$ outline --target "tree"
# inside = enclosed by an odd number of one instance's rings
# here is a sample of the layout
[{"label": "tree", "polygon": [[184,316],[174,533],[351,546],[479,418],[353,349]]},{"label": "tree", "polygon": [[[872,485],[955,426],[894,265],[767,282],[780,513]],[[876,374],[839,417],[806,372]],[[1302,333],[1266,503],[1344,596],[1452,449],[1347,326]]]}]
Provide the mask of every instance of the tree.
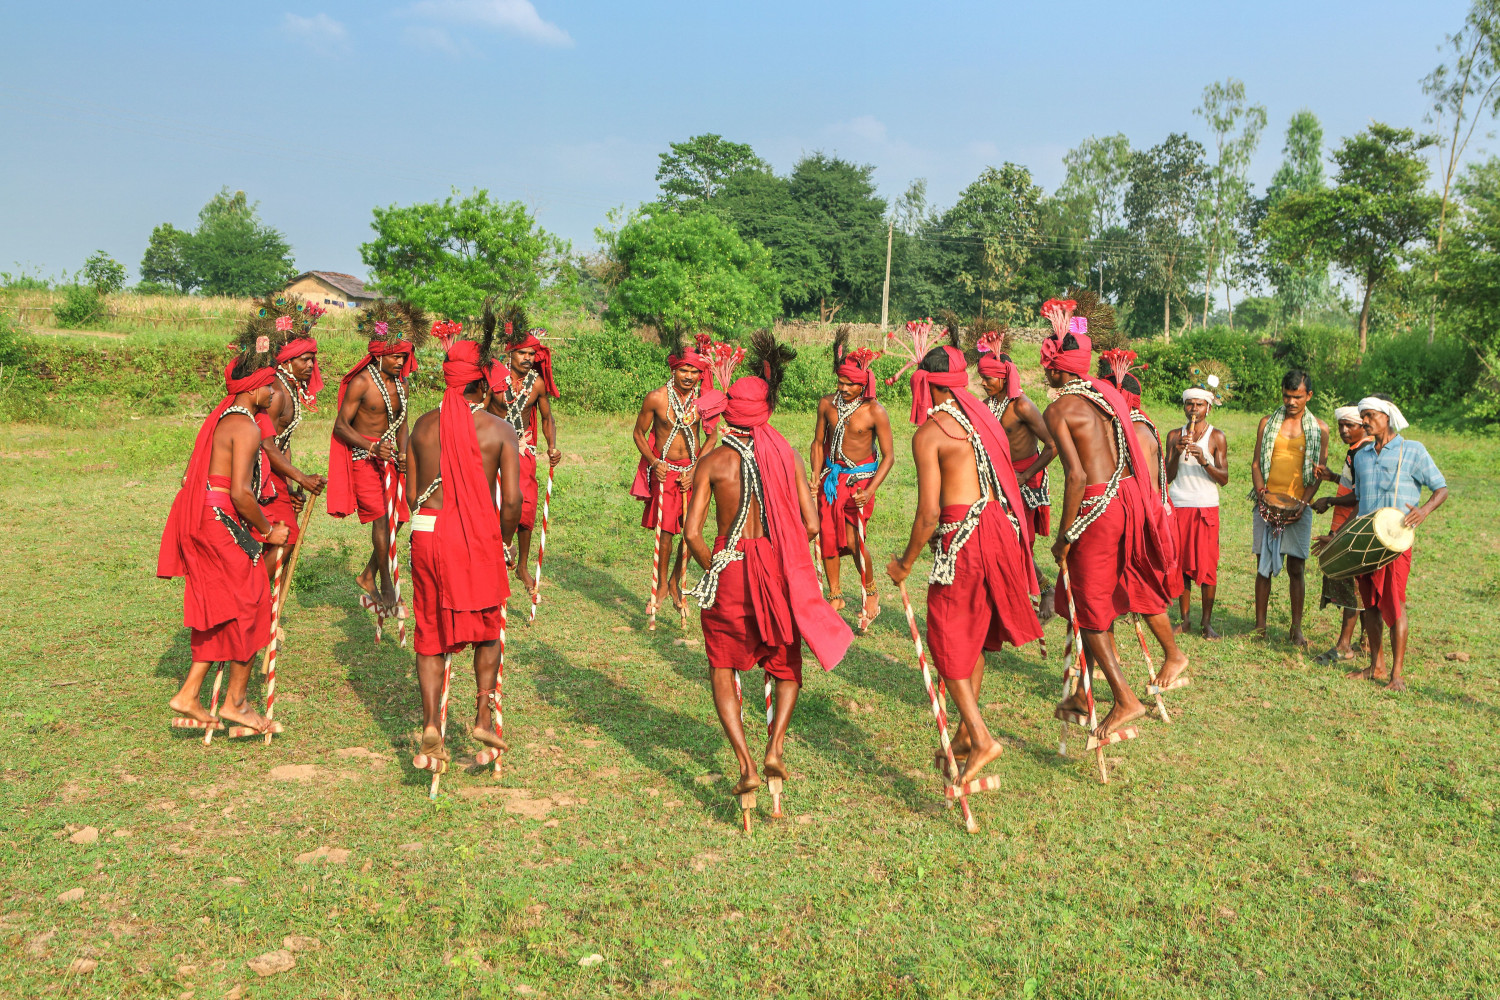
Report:
[{"label": "tree", "polygon": [[176,228],[170,223],[162,223],[154,228],[139,268],[141,281],[155,285],[174,287],[185,294],[194,287],[195,282],[185,260],[185,250],[190,234]]},{"label": "tree", "polygon": [[120,291],[124,286],[127,276],[127,269],[102,250],[98,250],[86,260],[82,273],[84,280],[100,296],[111,294]]},{"label": "tree", "polygon": [[1361,354],[1367,349],[1371,297],[1378,286],[1401,268],[1412,246],[1428,236],[1439,212],[1439,199],[1424,190],[1429,171],[1420,153],[1435,143],[1434,138],[1375,122],[1368,129],[1348,139],[1332,155],[1339,169],[1334,188],[1290,195],[1268,213],[1261,226],[1271,254],[1282,261],[1294,263],[1323,259],[1330,260],[1362,286],[1363,294],[1358,324]]},{"label": "tree", "polygon": [[607,318],[618,326],[650,323],[667,339],[709,331],[721,334],[772,324],[779,310],[780,299],[769,252],[757,242],[742,240],[730,225],[711,212],[660,212],[630,221],[615,233],[600,234],[618,268],[619,280],[613,288]]},{"label": "tree", "polygon": [[258,204],[249,204],[243,191],[231,193],[225,187],[200,210],[197,230],[183,243],[182,260],[192,282],[208,294],[247,297],[262,296],[282,287],[297,273],[290,245],[279,231],[262,223],[258,216]]},{"label": "tree", "polygon": [[479,317],[488,303],[526,303],[536,295],[544,282],[556,277],[567,262],[568,244],[538,226],[533,216],[520,201],[496,202],[484,188],[463,196],[455,189],[447,199],[437,202],[373,209],[374,240],[361,246],[361,256],[382,293],[411,302],[432,313],[453,318]]},{"label": "tree", "polygon": [[1204,89],[1202,105],[1193,112],[1204,120],[1214,135],[1217,158],[1211,169],[1203,210],[1203,229],[1208,241],[1202,322],[1207,327],[1211,293],[1217,264],[1222,257],[1226,280],[1226,304],[1232,320],[1228,274],[1231,254],[1235,247],[1234,224],[1250,194],[1247,174],[1250,160],[1258,146],[1267,118],[1265,106],[1247,104],[1244,83],[1230,77],[1223,83],[1213,82]]},{"label": "tree", "polygon": [[816,250],[829,266],[828,288],[819,295],[819,321],[829,322],[842,306],[878,302],[884,271],[886,201],[878,196],[872,179],[874,166],[859,165],[819,152],[803,158],[795,166],[789,180],[790,195],[814,240]]},{"label": "tree", "polygon": [[1038,239],[1039,214],[1042,192],[1025,167],[1007,162],[1000,168],[988,167],[961,193],[956,204],[945,213],[937,230],[944,242],[947,277],[976,301],[963,303],[964,310],[999,319],[1007,319],[1020,311],[1021,305],[1016,300],[1014,284],[1018,274],[1034,254]]},{"label": "tree", "polygon": [[[1436,237],[1435,260],[1441,262],[1451,190],[1461,159],[1483,112],[1487,109],[1492,117],[1500,111],[1500,3],[1495,0],[1475,0],[1460,31],[1446,39],[1451,61],[1439,66],[1423,80],[1423,90],[1433,102],[1426,120],[1442,130],[1441,143],[1443,182]],[[1434,296],[1429,321],[1429,344],[1435,337],[1437,301]],[[1439,279],[1438,263],[1434,265],[1433,280],[1436,285]]]},{"label": "tree", "polygon": [[747,172],[769,172],[769,166],[757,156],[749,145],[729,141],[716,134],[711,133],[692,137],[683,143],[670,143],[670,151],[659,154],[660,164],[656,176],[666,203],[676,205],[693,202],[704,202],[714,197],[731,177]]},{"label": "tree", "polygon": [[1131,258],[1134,290],[1162,297],[1163,338],[1171,337],[1171,306],[1174,298],[1181,301],[1194,270],[1203,261],[1196,216],[1208,181],[1204,147],[1181,133],[1173,133],[1162,143],[1132,157],[1129,185],[1123,207],[1131,243],[1125,252]]},{"label": "tree", "polygon": [[1298,264],[1287,264],[1268,253],[1261,235],[1260,224],[1267,214],[1293,194],[1315,193],[1326,188],[1322,154],[1323,128],[1311,110],[1301,109],[1288,122],[1283,149],[1283,161],[1276,171],[1263,198],[1255,200],[1247,207],[1244,231],[1246,246],[1242,251],[1242,259],[1255,258],[1257,274],[1273,286],[1280,317],[1304,320],[1309,309],[1332,306],[1337,300],[1337,295],[1329,279],[1329,260],[1310,258]]},{"label": "tree", "polygon": [[712,203],[712,211],[731,225],[741,239],[757,241],[769,251],[781,294],[781,307],[789,311],[798,311],[832,294],[834,281],[832,261],[823,254],[819,235],[793,196],[789,180],[767,172],[749,171],[731,177]]},{"label": "tree", "polygon": [[1460,209],[1455,214],[1452,238],[1442,270],[1440,287],[1452,304],[1444,314],[1454,314],[1451,328],[1475,352],[1488,375],[1477,386],[1483,401],[1470,410],[1491,420],[1500,415],[1500,159],[1492,157],[1481,163],[1471,165],[1454,181]]},{"label": "tree", "polygon": [[[1107,230],[1121,221],[1122,204],[1132,156],[1128,138],[1122,132],[1102,138],[1090,137],[1063,156],[1067,172],[1063,183],[1056,193],[1057,199],[1073,203],[1086,215],[1086,229],[1082,236],[1091,244]],[[1095,255],[1101,292],[1105,255],[1100,253]]]}]

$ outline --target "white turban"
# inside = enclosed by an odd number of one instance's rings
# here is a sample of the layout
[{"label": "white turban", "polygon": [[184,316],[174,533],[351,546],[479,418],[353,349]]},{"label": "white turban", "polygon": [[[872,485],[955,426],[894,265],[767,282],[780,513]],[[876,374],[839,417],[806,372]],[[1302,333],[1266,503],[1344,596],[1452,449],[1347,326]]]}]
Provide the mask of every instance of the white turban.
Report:
[{"label": "white turban", "polygon": [[1360,406],[1350,405],[1337,407],[1334,412],[1335,423],[1342,423],[1347,422],[1354,423],[1361,423],[1360,410]]},{"label": "white turban", "polygon": [[1399,432],[1409,426],[1408,422],[1394,403],[1377,397],[1372,396],[1361,399],[1357,405],[1359,411],[1372,411],[1383,412],[1389,417],[1390,427],[1393,432]]},{"label": "white turban", "polygon": [[1182,399],[1184,403],[1191,400],[1202,400],[1211,406],[1215,404],[1215,396],[1209,391],[1205,389],[1194,387],[1183,390]]}]

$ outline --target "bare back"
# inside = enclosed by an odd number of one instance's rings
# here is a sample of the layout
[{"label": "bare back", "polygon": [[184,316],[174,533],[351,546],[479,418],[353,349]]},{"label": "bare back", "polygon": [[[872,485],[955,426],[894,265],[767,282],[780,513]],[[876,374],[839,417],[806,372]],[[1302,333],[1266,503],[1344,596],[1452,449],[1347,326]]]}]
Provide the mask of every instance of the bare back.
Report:
[{"label": "bare back", "polygon": [[973,447],[962,427],[948,414],[939,412],[932,415],[913,436],[913,452],[917,467],[919,492],[929,489],[934,473],[939,481],[939,504],[943,507],[959,505],[969,506],[978,501],[983,493],[978,475]]},{"label": "bare back", "polygon": [[1138,441],[1145,456],[1145,463],[1150,482],[1153,486],[1157,483],[1160,472],[1160,450],[1156,435],[1150,425],[1136,421],[1131,421]]},{"label": "bare back", "polygon": [[1008,440],[1012,459],[1017,461],[1035,456],[1039,449],[1038,438],[1027,419],[1027,411],[1034,411],[1040,420],[1040,412],[1028,397],[1023,394],[1012,401],[1002,414],[1000,422]]},{"label": "bare back", "polygon": [[1094,403],[1079,395],[1065,395],[1050,403],[1044,414],[1045,420],[1055,439],[1066,471],[1081,470],[1088,484],[1106,483],[1111,479],[1119,459],[1115,436],[1114,419],[1107,415]]},{"label": "bare back", "polygon": [[[739,453],[730,445],[719,445],[699,462],[698,484],[707,483],[715,505],[717,536],[727,536],[732,529],[738,512],[744,486],[741,471],[742,460]],[[759,501],[752,495],[749,499],[749,506],[741,537],[748,539],[764,537],[764,529]]]},{"label": "bare back", "polygon": [[[434,409],[422,415],[413,426],[409,439],[410,471],[409,485],[413,502],[424,493],[440,475],[441,461],[440,410]],[[493,484],[501,474],[503,465],[512,464],[518,470],[517,450],[519,440],[507,421],[482,409],[472,413],[485,483]],[[420,506],[427,509],[438,510],[443,508],[443,488],[439,484]],[[495,503],[495,490],[486,489],[492,508]],[[510,463],[504,462],[507,452],[511,454]]]}]

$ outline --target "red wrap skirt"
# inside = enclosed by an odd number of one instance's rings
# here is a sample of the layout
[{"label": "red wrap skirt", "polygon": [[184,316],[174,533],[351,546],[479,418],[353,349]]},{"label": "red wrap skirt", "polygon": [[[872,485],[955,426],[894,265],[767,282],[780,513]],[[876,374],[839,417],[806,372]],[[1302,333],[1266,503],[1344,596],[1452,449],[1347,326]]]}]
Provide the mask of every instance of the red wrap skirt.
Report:
[{"label": "red wrap skirt", "polygon": [[[772,679],[802,682],[802,640],[791,612],[785,573],[772,540],[763,538],[741,539],[737,547],[746,557],[728,564],[719,577],[715,603],[700,613],[706,652],[711,668],[745,671],[759,664]],[[713,551],[717,553],[725,547],[726,537],[718,536]]]},{"label": "red wrap skirt", "polygon": [[[276,495],[267,501],[263,501],[260,505],[265,515],[273,526],[279,521],[288,524],[289,532],[286,544],[291,545],[296,543],[300,534],[296,511],[292,504],[290,491],[284,479],[273,472],[268,478],[269,486],[274,486]],[[252,531],[257,539],[265,541],[258,531]]]},{"label": "red wrap skirt", "polygon": [[[664,534],[681,534],[686,507],[692,496],[691,489],[684,492],[680,487],[681,473],[669,469],[662,483],[661,504],[661,529]],[[645,528],[654,530],[657,524],[658,476],[654,468],[650,472],[647,482],[650,493],[649,499],[645,500],[641,525]]]},{"label": "red wrap skirt", "polygon": [[[1125,581],[1126,556],[1125,537],[1127,518],[1122,497],[1117,496],[1103,513],[1086,528],[1081,536],[1070,546],[1067,558],[1067,583],[1059,576],[1055,601],[1059,612],[1068,607],[1070,585],[1079,626],[1089,631],[1107,631],[1117,617],[1129,612],[1129,595]],[[1088,486],[1083,498],[1102,496],[1108,485],[1101,483]]]},{"label": "red wrap skirt", "polygon": [[[936,669],[945,680],[969,678],[984,651],[997,651],[1007,642],[1018,647],[1041,637],[1042,631],[1030,599],[1036,584],[1034,574],[1023,570],[1025,562],[1023,546],[999,502],[991,502],[981,515],[979,523],[958,554],[953,584],[929,584],[927,599],[927,640]],[[941,520],[949,523],[963,521],[969,508],[963,505],[943,507]],[[952,532],[939,540],[945,551],[952,543]]]},{"label": "red wrap skirt", "polygon": [[[410,578],[412,589],[412,605],[415,622],[414,650],[418,655],[433,656],[459,651],[468,645],[498,640],[501,628],[501,606],[468,612],[442,608],[440,600],[439,551],[434,530],[419,530],[414,527],[411,533]],[[420,509],[419,513],[443,517],[443,510]]]},{"label": "red wrap skirt", "polygon": [[249,662],[269,642],[271,613],[269,584],[265,570],[239,547],[213,511],[217,505],[233,516],[234,510],[227,494],[209,491],[198,528],[189,541],[195,552],[194,569],[187,577],[184,593],[184,622],[191,630],[191,646],[193,662]]},{"label": "red wrap skirt", "polygon": [[1219,507],[1177,507],[1173,515],[1180,575],[1201,585],[1216,586],[1219,557]]},{"label": "red wrap skirt", "polygon": [[[360,523],[367,524],[386,516],[388,499],[386,489],[386,474],[390,476],[391,497],[394,497],[397,481],[402,476],[394,462],[384,462],[370,458],[353,462],[353,472],[351,484],[355,497]],[[403,496],[396,510],[396,521],[398,525],[411,520],[407,498]],[[369,439],[372,444],[379,439]]]},{"label": "red wrap skirt", "polygon": [[1394,626],[1405,606],[1407,585],[1412,559],[1412,551],[1409,549],[1392,562],[1371,574],[1359,575],[1356,579],[1362,606],[1366,610],[1378,608],[1383,622],[1390,627]]},{"label": "red wrap skirt", "polygon": [[852,554],[857,540],[857,530],[851,527],[855,520],[867,524],[875,506],[874,493],[870,495],[862,509],[851,501],[852,494],[872,481],[868,478],[855,482],[848,473],[837,476],[837,491],[832,505],[828,502],[820,486],[817,492],[817,505],[820,523],[819,552],[822,558],[829,559]]},{"label": "red wrap skirt", "polygon": [[[1035,537],[1050,535],[1050,503],[1044,503],[1030,509]],[[1024,485],[1032,489],[1040,489],[1046,472],[1045,465],[1029,478]],[[1018,473],[1030,465],[1037,457],[1033,454],[1022,459],[1012,459],[1013,470]]]}]

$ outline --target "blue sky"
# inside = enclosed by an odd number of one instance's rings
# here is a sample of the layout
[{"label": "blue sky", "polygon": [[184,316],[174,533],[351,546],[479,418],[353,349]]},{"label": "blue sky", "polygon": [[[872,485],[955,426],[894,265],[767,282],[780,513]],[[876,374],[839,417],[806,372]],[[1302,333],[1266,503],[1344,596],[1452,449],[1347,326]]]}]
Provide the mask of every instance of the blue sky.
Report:
[{"label": "blue sky", "polygon": [[1461,24],[1467,5],[1459,2],[1057,3],[816,3],[562,2],[558,0],[291,0],[291,4],[173,2],[81,3],[8,3],[0,17],[0,269],[75,270],[93,249],[103,248],[134,270],[154,224],[194,225],[198,208],[222,186],[246,190],[266,220],[288,234],[300,268],[364,272],[359,255],[373,206],[432,199],[476,185],[532,205],[543,225],[586,249],[608,209],[652,198],[657,156],[670,142],[710,130],[751,145],[781,173],[816,149],[873,164],[883,194],[894,198],[916,177],[928,178],[930,201],[944,207],[987,163],[1021,162],[1049,192],[1062,180],[1062,153],[1090,134],[1124,133],[1140,148],[1182,129],[1205,139],[1193,110],[1208,82],[1238,76],[1271,118],[1253,173],[1259,185],[1276,169],[1286,119],[1302,106],[1316,112],[1331,142],[1375,120],[1420,127],[1425,105],[1418,81],[1439,61],[1438,45]]}]

